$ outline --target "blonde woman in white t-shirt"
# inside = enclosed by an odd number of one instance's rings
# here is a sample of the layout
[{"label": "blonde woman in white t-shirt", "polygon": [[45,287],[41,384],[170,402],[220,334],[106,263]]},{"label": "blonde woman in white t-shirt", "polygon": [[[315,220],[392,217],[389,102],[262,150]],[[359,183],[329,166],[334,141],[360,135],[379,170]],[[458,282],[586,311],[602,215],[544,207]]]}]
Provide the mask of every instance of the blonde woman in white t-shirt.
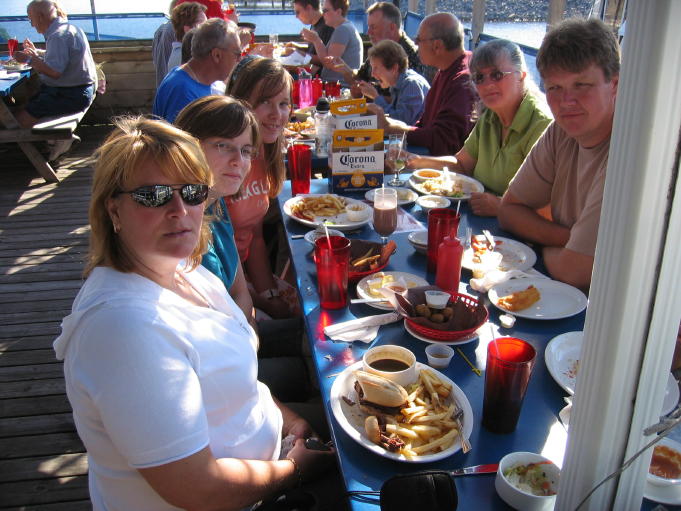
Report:
[{"label": "blonde woman in white t-shirt", "polygon": [[[307,422],[273,399],[267,387],[257,381],[256,336],[240,309],[235,305],[219,279],[198,264],[210,238],[208,224],[202,221],[212,175],[197,140],[164,122],[137,118],[120,121],[98,152],[90,207],[91,243],[85,281],[54,345],[58,358],[64,360],[66,387],[76,426],[88,452],[90,491],[93,509],[243,509],[314,477],[334,462],[333,452],[307,450],[302,440],[314,434]],[[293,435],[297,440],[285,459],[279,460],[282,436]]]}]

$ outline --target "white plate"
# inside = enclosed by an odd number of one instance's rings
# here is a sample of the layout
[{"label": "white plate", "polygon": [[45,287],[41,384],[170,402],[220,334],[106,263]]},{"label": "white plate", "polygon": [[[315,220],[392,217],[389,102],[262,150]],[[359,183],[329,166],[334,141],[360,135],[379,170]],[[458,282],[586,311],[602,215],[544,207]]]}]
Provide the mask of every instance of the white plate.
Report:
[{"label": "white plate", "polygon": [[[398,191],[398,206],[403,206],[411,204],[418,198],[418,194],[412,190],[408,188],[400,187],[391,187]],[[365,197],[369,202],[374,202],[375,189],[370,189],[365,193]],[[401,199],[399,195],[401,193],[407,198]]]},{"label": "white plate", "polygon": [[[385,275],[392,275],[396,281],[397,280],[402,277],[409,287],[416,287],[429,285],[425,279],[416,275],[405,272],[395,271],[382,271],[381,273]],[[369,293],[368,281],[377,278],[375,274],[371,274],[360,280],[357,284],[357,294],[359,298],[370,299],[375,299],[377,297]],[[370,306],[382,310],[386,310],[390,311],[394,310],[388,301],[383,302],[372,302],[366,304]]]},{"label": "white plate", "polygon": [[423,230],[424,231],[415,231],[411,232],[408,236],[408,241],[410,242],[417,252],[425,254],[427,253],[427,249],[428,235],[427,231]]},{"label": "white plate", "polygon": [[451,200],[466,200],[470,199],[472,193],[480,193],[484,192],[484,186],[478,181],[468,176],[455,173],[451,173],[452,180],[463,183],[463,195],[459,197],[448,196],[441,193],[425,190],[423,182],[418,182],[411,176],[408,182],[409,186],[418,192],[424,195],[436,195],[445,196]]},{"label": "white plate", "polygon": [[19,72],[26,71],[32,69],[32,67],[26,64],[1,64],[1,68],[2,67],[8,71],[15,72]]},{"label": "white plate", "polygon": [[[570,285],[554,280],[539,278],[523,278],[510,280],[492,287],[488,293],[489,300],[499,309],[519,317],[530,319],[547,320],[566,318],[576,315],[585,309],[587,305],[587,298],[582,291]],[[539,291],[541,295],[540,300],[528,308],[520,311],[509,311],[497,305],[499,298],[524,289],[533,284]]]},{"label": "white plate", "polygon": [[[574,331],[555,336],[547,345],[545,351],[545,361],[548,371],[557,383],[569,394],[573,396],[579,368],[579,360],[583,338],[583,331]],[[677,406],[680,396],[678,384],[671,373],[669,373],[662,408],[660,415],[667,415]]]},{"label": "white plate", "polygon": [[579,360],[583,336],[583,331],[572,331],[554,337],[547,345],[545,349],[545,361],[548,371],[557,383],[567,392],[571,395],[573,395],[579,367]]},{"label": "white plate", "polygon": [[346,206],[357,203],[362,205],[368,209],[368,214],[364,220],[356,222],[349,221],[345,212],[340,214],[328,217],[315,217],[315,221],[312,221],[294,216],[291,212],[291,206],[304,197],[316,197],[326,195],[334,195],[332,194],[302,194],[289,199],[284,203],[283,210],[286,215],[304,225],[311,227],[316,227],[326,221],[328,226],[341,231],[347,231],[356,229],[364,225],[368,224],[373,217],[373,208],[358,200],[346,197],[336,196],[345,201]]},{"label": "white plate", "polygon": [[425,337],[411,329],[405,320],[403,323],[406,330],[409,334],[418,339],[430,344],[460,345],[466,344],[476,340],[479,336],[478,332],[476,331],[469,335],[455,341],[444,341],[436,340]]},{"label": "white plate", "polygon": [[[309,243],[314,245],[315,242],[318,237],[327,235],[324,231],[319,231],[315,229],[307,232],[304,236],[304,239]],[[333,229],[328,229],[329,236],[338,236],[345,237],[345,235],[340,231]]]},{"label": "white plate", "polygon": [[[501,253],[503,257],[502,261],[498,268],[505,271],[515,269],[523,271],[533,267],[537,259],[535,252],[528,246],[518,241],[503,237],[495,236],[495,241],[502,243],[495,248],[495,251]],[[463,252],[462,265],[465,269],[473,270],[473,249],[469,248]]]},{"label": "white plate", "polygon": [[643,496],[651,501],[669,505],[681,505],[681,485],[668,485],[666,486],[656,485],[647,480],[646,481],[644,488]]},{"label": "white plate", "polygon": [[[388,451],[370,441],[364,434],[364,424],[366,416],[359,408],[358,404],[351,406],[341,397],[346,396],[357,404],[358,400],[354,387],[354,371],[362,369],[362,360],[348,367],[336,377],[331,389],[330,396],[331,408],[336,419],[347,434],[358,443],[369,450],[381,456],[398,461],[413,463],[426,463],[436,461],[448,457],[460,450],[461,444],[457,439],[450,447],[441,452],[419,456],[413,459],[408,459],[403,456]],[[472,409],[468,400],[462,390],[448,378],[437,370],[431,368],[424,364],[417,362],[417,370],[428,369],[438,376],[443,381],[452,385],[452,392],[447,400],[448,404],[453,397],[463,410],[462,423],[465,437],[469,438],[472,431],[474,419]]]}]

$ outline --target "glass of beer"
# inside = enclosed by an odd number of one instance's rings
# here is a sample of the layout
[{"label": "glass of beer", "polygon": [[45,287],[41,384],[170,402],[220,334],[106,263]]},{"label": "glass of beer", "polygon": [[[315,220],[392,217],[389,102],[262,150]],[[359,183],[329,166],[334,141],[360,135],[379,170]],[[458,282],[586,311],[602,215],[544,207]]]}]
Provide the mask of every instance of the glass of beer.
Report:
[{"label": "glass of beer", "polygon": [[386,244],[389,236],[395,231],[397,223],[397,191],[392,188],[377,188],[374,194],[374,214],[373,218],[374,230],[381,236],[383,244]]},{"label": "glass of beer", "polygon": [[387,154],[388,165],[394,170],[394,175],[388,183],[391,186],[404,186],[404,181],[400,179],[400,171],[405,167],[407,154],[403,149],[404,141],[404,134],[400,135],[390,135],[389,138]]}]

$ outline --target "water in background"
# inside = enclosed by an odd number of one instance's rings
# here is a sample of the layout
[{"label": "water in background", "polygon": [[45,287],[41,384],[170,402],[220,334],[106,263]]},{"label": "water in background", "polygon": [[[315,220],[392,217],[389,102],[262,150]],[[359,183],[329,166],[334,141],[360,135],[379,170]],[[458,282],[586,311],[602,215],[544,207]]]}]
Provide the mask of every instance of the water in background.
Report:
[{"label": "water in background", "polygon": [[[122,21],[118,19],[98,19],[99,38],[114,39],[122,38],[141,39],[150,39],[158,26],[164,21],[159,18],[128,18]],[[539,22],[491,22],[485,24],[484,33],[509,39],[533,47],[539,47],[545,31],[545,23]],[[302,26],[291,11],[290,14],[278,14],[276,18],[263,14],[242,15],[241,20],[256,22],[256,35],[266,35],[271,32],[291,35],[299,33]],[[96,0],[97,14],[155,12],[165,12],[170,2],[165,0]],[[36,33],[27,21],[0,21],[0,40],[3,39],[3,28],[9,35],[18,37],[20,41],[27,38],[41,42],[43,37]],[[25,16],[27,0],[1,0],[0,16]],[[59,0],[67,13],[87,14],[91,13],[89,0]],[[94,40],[94,28],[91,20],[72,20],[73,23],[83,29]]]}]

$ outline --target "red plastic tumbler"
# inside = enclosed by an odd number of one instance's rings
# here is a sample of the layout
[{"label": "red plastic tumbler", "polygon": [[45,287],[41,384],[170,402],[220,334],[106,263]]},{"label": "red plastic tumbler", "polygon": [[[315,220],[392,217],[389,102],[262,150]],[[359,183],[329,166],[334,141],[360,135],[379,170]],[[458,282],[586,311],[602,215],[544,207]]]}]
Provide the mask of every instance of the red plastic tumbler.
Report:
[{"label": "red plastic tumbler", "polygon": [[317,271],[318,289],[321,307],[328,309],[338,309],[347,306],[348,273],[350,249],[350,239],[339,236],[322,236],[315,241],[314,256]]},{"label": "red plastic tumbler", "polygon": [[516,427],[536,356],[536,351],[532,345],[523,340],[510,337],[505,337],[494,340],[488,344],[484,394],[482,423],[485,428],[494,433],[509,433],[514,431]]},{"label": "red plastic tumbler", "polygon": [[293,196],[300,194],[308,194],[310,191],[311,169],[311,146],[303,144],[294,144],[289,147],[287,151],[287,162],[291,183]]},{"label": "red plastic tumbler", "polygon": [[428,215],[428,237],[427,260],[427,270],[430,272],[435,272],[437,268],[438,249],[444,238],[452,233],[455,238],[458,228],[460,216],[453,209],[432,209]]}]

